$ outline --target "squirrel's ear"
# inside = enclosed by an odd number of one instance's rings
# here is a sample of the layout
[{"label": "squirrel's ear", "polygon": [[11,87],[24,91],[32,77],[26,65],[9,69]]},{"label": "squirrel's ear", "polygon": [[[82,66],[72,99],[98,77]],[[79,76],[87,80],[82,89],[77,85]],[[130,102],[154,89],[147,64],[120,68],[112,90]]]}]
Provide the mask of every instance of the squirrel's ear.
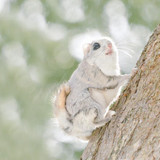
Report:
[{"label": "squirrel's ear", "polygon": [[83,50],[84,56],[88,54],[89,53],[91,48],[91,44],[88,43],[83,46]]}]

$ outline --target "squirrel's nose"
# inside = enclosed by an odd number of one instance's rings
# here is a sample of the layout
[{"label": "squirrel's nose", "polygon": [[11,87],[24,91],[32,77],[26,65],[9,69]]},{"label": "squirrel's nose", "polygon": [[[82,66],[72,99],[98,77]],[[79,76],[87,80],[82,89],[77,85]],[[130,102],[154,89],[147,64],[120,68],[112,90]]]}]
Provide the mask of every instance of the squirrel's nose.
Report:
[{"label": "squirrel's nose", "polygon": [[112,44],[113,43],[109,42],[108,41],[106,49],[106,53],[104,54],[109,55],[113,53],[112,47]]},{"label": "squirrel's nose", "polygon": [[108,48],[111,49],[112,49],[112,43],[110,41],[108,44]]}]

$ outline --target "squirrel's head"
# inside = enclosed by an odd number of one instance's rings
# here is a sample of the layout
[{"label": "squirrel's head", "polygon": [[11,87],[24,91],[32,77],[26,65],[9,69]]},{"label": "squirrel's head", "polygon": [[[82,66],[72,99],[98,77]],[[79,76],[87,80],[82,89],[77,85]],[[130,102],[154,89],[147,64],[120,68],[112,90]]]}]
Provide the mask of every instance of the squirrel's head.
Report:
[{"label": "squirrel's head", "polygon": [[92,43],[85,45],[84,50],[84,59],[91,65],[95,65],[106,75],[111,75],[109,76],[116,75],[120,74],[120,72],[118,58],[118,52],[117,48],[111,38],[107,37],[104,38],[96,41],[93,41]]}]

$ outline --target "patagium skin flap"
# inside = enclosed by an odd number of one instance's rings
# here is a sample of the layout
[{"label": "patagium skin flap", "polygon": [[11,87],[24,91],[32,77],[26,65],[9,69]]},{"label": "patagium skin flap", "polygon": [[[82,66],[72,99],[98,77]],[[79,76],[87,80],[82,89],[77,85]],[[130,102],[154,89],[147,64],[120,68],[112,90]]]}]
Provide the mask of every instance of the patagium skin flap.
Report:
[{"label": "patagium skin flap", "polygon": [[[68,82],[67,82],[58,96],[64,97],[58,101],[64,101],[64,107],[63,114],[58,114],[62,116],[57,116],[60,125],[63,129],[67,133],[82,139],[88,139],[94,129],[101,126],[110,121],[112,117],[116,112],[109,110],[109,104],[118,96],[120,87],[128,81],[130,75],[120,75],[120,71],[118,59],[118,52],[116,47],[114,43],[111,39],[107,37],[93,42],[91,44],[87,44],[84,50],[84,58],[72,75]],[[70,93],[65,95],[66,89],[64,88],[70,88]]]}]

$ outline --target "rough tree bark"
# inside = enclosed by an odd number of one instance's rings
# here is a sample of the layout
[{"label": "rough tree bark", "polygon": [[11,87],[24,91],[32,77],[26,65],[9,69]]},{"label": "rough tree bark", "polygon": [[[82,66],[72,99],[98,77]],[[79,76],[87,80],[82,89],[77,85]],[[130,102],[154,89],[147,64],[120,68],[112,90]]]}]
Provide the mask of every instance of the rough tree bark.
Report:
[{"label": "rough tree bark", "polygon": [[92,136],[81,158],[83,160],[160,160],[160,25],[158,25],[145,48],[137,64],[138,69],[131,78],[126,88],[120,96],[117,102],[114,104],[113,109],[117,113],[110,123],[105,125],[105,126],[94,131]]}]

